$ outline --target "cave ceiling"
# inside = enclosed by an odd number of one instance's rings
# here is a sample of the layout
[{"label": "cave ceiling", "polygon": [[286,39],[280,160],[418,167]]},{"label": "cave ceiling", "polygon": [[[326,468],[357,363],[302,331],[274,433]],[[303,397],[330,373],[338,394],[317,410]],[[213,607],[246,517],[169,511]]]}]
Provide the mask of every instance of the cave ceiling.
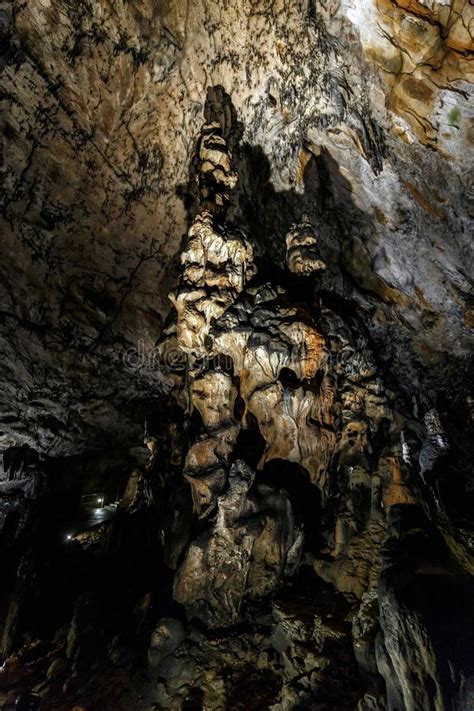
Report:
[{"label": "cave ceiling", "polygon": [[207,100],[235,118],[232,139],[239,180],[229,211],[230,220],[251,232],[255,252],[263,264],[284,266],[286,231],[304,215],[317,226],[326,269],[321,295],[344,312],[356,312],[365,323],[381,366],[400,386],[408,401],[443,393],[450,408],[466,395],[473,315],[471,298],[474,110],[472,100],[473,7],[468,1],[438,2],[376,0],[312,2],[237,0],[117,1],[17,0],[1,4],[2,202],[1,316],[3,337],[0,346],[1,448],[24,442],[49,455],[77,453],[86,449],[137,442],[146,406],[171,387],[154,350],[171,306],[167,295],[177,280],[180,250],[194,210],[192,159]]}]

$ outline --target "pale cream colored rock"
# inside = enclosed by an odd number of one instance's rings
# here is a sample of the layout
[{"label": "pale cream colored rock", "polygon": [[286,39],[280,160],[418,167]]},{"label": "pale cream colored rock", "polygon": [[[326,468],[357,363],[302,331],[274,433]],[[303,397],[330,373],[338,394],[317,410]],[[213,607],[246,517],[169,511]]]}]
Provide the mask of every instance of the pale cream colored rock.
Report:
[{"label": "pale cream colored rock", "polygon": [[[218,124],[226,140],[233,120],[227,91],[245,128],[245,141],[250,151],[261,150],[276,196],[284,192],[294,209],[300,199],[317,206],[305,189],[306,169],[316,159],[327,172],[327,192],[340,208],[346,236],[333,245],[355,285],[381,300],[369,329],[401,334],[392,346],[401,357],[410,342],[425,364],[455,349],[458,357],[468,350],[468,292],[461,255],[469,251],[468,205],[470,168],[467,155],[472,147],[472,4],[461,0],[449,3],[405,0],[332,0],[320,7],[315,21],[295,3],[277,3],[261,12],[242,0],[223,5],[217,0],[168,0],[163,3],[80,3],[71,14],[62,1],[6,5],[5,16],[12,47],[25,47],[2,72],[2,90],[6,97],[5,186],[7,209],[2,226],[4,245],[4,311],[25,324],[40,315],[48,337],[30,334],[26,326],[12,329],[11,353],[1,352],[9,366],[2,381],[6,407],[11,400],[20,416],[4,425],[3,446],[36,439],[43,450],[69,452],[80,436],[66,425],[71,403],[80,404],[83,383],[104,375],[101,366],[116,354],[118,341],[132,347],[142,338],[153,347],[174,278],[173,266],[189,216],[177,186],[186,188],[208,86],[222,85],[206,103],[206,124]],[[48,411],[55,419],[39,417],[42,405],[29,402],[28,393],[35,388],[33,363],[48,373]],[[79,347],[92,355],[78,366],[74,348],[54,349],[71,325]],[[126,386],[130,375],[119,356],[113,364],[108,402],[116,385]],[[56,393],[64,387],[59,373],[67,371],[72,390],[66,404],[57,402]],[[85,417],[81,446],[88,448],[93,417]],[[112,411],[107,426],[109,435],[116,431],[118,410]],[[277,234],[274,246],[281,259],[285,248]],[[146,374],[150,389],[156,386],[156,370]],[[429,327],[420,328],[424,315],[436,315]],[[59,437],[46,423],[63,422]],[[35,415],[38,435],[25,422]],[[94,345],[108,332],[112,343]],[[226,158],[222,157],[224,179],[228,178]],[[356,224],[362,213],[368,224]],[[406,224],[417,227],[407,236]]]},{"label": "pale cream colored rock", "polygon": [[200,168],[200,172],[204,174],[211,172],[215,180],[223,185],[230,190],[234,188],[237,182],[237,175],[232,168],[232,161],[231,156],[228,150],[226,141],[221,132],[221,126],[217,123],[213,123],[204,125],[199,150],[199,156],[202,162]]},{"label": "pale cream colored rock", "polygon": [[235,402],[237,395],[237,389],[233,383],[231,377],[226,373],[219,371],[210,371],[199,377],[194,380],[192,386],[192,402],[195,408],[199,411],[204,425],[207,429],[212,430],[220,427],[225,423],[234,422],[234,412]]},{"label": "pale cream colored rock", "polygon": [[203,516],[210,512],[216,503],[218,495],[222,492],[227,478],[225,473],[229,458],[234,448],[240,426],[234,419],[234,409],[237,391],[229,374],[219,371],[210,371],[192,381],[191,404],[200,412],[205,430],[191,446],[186,456],[184,470],[184,474],[191,486],[195,509],[199,516]]},{"label": "pale cream colored rock", "polygon": [[266,442],[266,447],[260,466],[273,459],[281,459],[301,464],[308,472],[312,482],[324,489],[327,469],[336,444],[336,436],[331,426],[332,418],[331,410],[332,398],[322,403],[313,392],[299,388],[295,390],[285,388],[278,382],[266,387],[255,390],[248,403],[248,409],[256,418],[261,432]]},{"label": "pale cream colored rock", "polygon": [[[240,427],[234,416],[237,393],[242,400],[242,424],[255,423],[265,444],[258,468],[273,460],[296,463],[307,471],[310,481],[321,490],[323,502],[328,492],[328,473],[335,454],[339,465],[364,463],[370,452],[370,436],[390,414],[384,389],[364,338],[356,340],[341,318],[326,310],[320,326],[285,299],[285,289],[268,284],[251,287],[247,284],[253,273],[253,250],[244,235],[226,230],[206,208],[194,220],[182,258],[182,275],[173,301],[177,312],[176,347],[189,354],[190,404],[200,412],[204,429],[187,453],[184,474],[191,486],[195,509],[200,518],[215,513],[215,523],[190,548],[175,580],[175,598],[192,613],[214,624],[228,624],[238,620],[243,599],[270,593],[278,585],[290,556],[291,570],[295,571],[304,538],[295,531],[291,508],[286,495],[259,487],[252,489],[254,474],[242,461],[228,468]],[[361,596],[377,574],[378,550],[386,530],[380,504],[380,479],[376,481],[372,514],[362,531],[352,501],[336,516],[333,551],[334,562],[321,561],[314,563],[319,573],[345,592]],[[287,238],[289,268],[300,274],[321,271],[324,265],[318,262],[315,233],[305,221],[291,230]],[[212,366],[208,372],[199,375],[200,359],[207,356],[227,356],[233,376]],[[200,177],[211,166],[202,162]],[[365,482],[369,488],[373,483],[367,475]],[[216,144],[224,150],[225,142]],[[356,498],[355,480],[352,494]]]},{"label": "pale cream colored rock", "polygon": [[308,275],[314,272],[321,272],[325,271],[326,267],[325,263],[321,260],[319,253],[316,234],[314,227],[308,219],[303,219],[300,223],[292,225],[290,230],[286,236],[286,259],[288,267],[292,273],[303,275]]},{"label": "pale cream colored rock", "polygon": [[228,459],[234,447],[239,428],[236,424],[229,427],[223,428],[214,434],[206,435],[195,442],[189,450],[185,460],[184,475],[190,484],[195,510],[200,517],[210,513],[215,506],[218,496],[224,489],[227,479],[227,472]]},{"label": "pale cream colored rock", "polygon": [[211,352],[210,331],[212,325],[236,299],[253,273],[253,249],[242,233],[215,226],[212,215],[207,211],[196,217],[189,231],[187,246],[181,257],[182,269],[182,277],[177,291],[170,294],[170,298],[177,311],[177,344],[184,352],[193,353],[198,356],[206,356]]}]

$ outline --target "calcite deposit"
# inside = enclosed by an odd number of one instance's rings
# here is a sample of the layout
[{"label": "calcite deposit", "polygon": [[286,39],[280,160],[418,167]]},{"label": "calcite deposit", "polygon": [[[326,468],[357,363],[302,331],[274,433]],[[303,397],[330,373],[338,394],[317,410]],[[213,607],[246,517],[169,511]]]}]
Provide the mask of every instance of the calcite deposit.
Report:
[{"label": "calcite deposit", "polygon": [[[188,189],[189,174],[202,162],[201,180],[212,193],[215,176],[220,180],[219,202],[225,204],[236,178],[222,149],[222,138],[233,146],[243,139],[238,157],[241,184],[230,214],[244,227],[252,226],[260,250],[281,267],[290,226],[304,215],[318,227],[322,255],[332,254],[325,280],[333,292],[360,305],[385,365],[396,379],[401,372],[406,391],[435,387],[450,392],[441,375],[446,368],[458,383],[471,342],[472,310],[469,298],[470,228],[472,213],[472,7],[466,0],[439,2],[357,0],[278,2],[195,0],[129,3],[14,0],[1,6],[2,197],[1,313],[5,339],[1,342],[2,447],[23,443],[65,457],[75,448],[135,442],[139,433],[131,402],[157,396],[167,386],[148,358],[167,311],[167,294],[175,284],[176,267],[194,188]],[[208,130],[196,144],[204,111]],[[138,362],[132,387],[129,364]]]},{"label": "calcite deposit", "polygon": [[320,257],[319,252],[317,238],[315,232],[314,227],[308,219],[304,219],[298,224],[294,224],[286,236],[286,259],[288,267],[291,271],[297,274],[309,275],[313,272],[323,272],[327,267]]},{"label": "calcite deposit", "polygon": [[473,7],[467,0],[275,0],[138,0],[14,0],[0,4],[1,189],[0,338],[0,709],[26,711],[298,711],[474,711],[474,585],[472,329]]},{"label": "calcite deposit", "polygon": [[[173,330],[159,344],[163,356],[174,347],[188,355],[185,374],[175,368],[175,396],[191,418],[193,409],[200,414],[200,428],[184,459],[183,475],[190,483],[196,517],[206,521],[204,531],[190,542],[174,579],[173,598],[184,606],[188,620],[206,624],[205,645],[213,629],[228,631],[240,623],[256,619],[252,606],[283,589],[309,565],[318,580],[323,580],[352,602],[354,654],[367,686],[360,689],[358,708],[444,708],[442,700],[454,691],[438,676],[434,648],[436,644],[429,622],[417,617],[410,630],[410,652],[401,641],[404,622],[396,617],[398,576],[391,578],[392,562],[402,530],[416,539],[416,527],[429,516],[438,517],[441,509],[434,475],[428,482],[426,472],[434,472],[448,444],[437,410],[428,410],[424,416],[425,436],[419,450],[419,468],[414,465],[405,431],[416,426],[397,409],[394,393],[387,389],[361,325],[320,304],[320,277],[326,266],[319,254],[315,227],[305,218],[292,226],[287,236],[287,263],[290,276],[281,275],[279,281],[262,279],[254,266],[251,235],[233,233],[233,250],[221,239],[227,230],[219,186],[214,193],[219,210],[209,207],[209,191],[199,188],[197,211],[184,249],[178,290],[170,295],[175,309]],[[321,654],[331,640],[348,640],[349,629],[329,626],[321,620],[309,623],[307,603],[291,618],[275,602],[271,642],[281,659],[256,663],[281,679],[271,708],[288,709],[311,703],[325,693],[327,660]],[[185,698],[173,680],[171,669],[182,675],[181,664],[191,663],[195,673],[211,664],[215,700],[206,685],[200,687],[209,708],[224,708],[227,699],[224,677],[206,655],[197,659],[185,642],[163,664],[165,682],[158,683],[160,703],[166,708],[180,708]],[[288,645],[304,644],[306,682],[295,687],[292,679],[301,672]],[[197,329],[190,313],[194,307],[195,292],[185,290],[193,278],[200,287],[201,328]],[[459,551],[445,551],[452,567],[461,564],[468,576],[471,563],[456,561]],[[207,250],[196,246],[196,236],[202,229],[204,214]],[[212,129],[221,133],[221,154],[231,155],[218,124]],[[192,293],[189,310],[175,295]],[[301,504],[312,489],[315,493],[311,510]],[[438,524],[437,536],[447,535],[441,517]],[[426,689],[426,678],[434,679],[433,691]],[[350,709],[351,691],[348,684],[345,702]],[[411,673],[402,665],[413,656]]]}]

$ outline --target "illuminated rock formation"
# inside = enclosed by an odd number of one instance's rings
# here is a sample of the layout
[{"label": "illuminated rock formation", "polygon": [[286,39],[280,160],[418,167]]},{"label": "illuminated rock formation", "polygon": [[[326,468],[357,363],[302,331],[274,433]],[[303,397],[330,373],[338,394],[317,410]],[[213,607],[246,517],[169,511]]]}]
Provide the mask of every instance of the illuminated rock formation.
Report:
[{"label": "illuminated rock formation", "polygon": [[[2,122],[0,308],[0,708],[94,710],[317,711],[469,711],[473,710],[474,478],[472,363],[472,292],[473,0],[308,0],[272,3],[255,0],[141,0],[137,2],[13,0],[0,6]],[[83,495],[105,490],[110,515],[82,507]]]},{"label": "illuminated rock formation", "polygon": [[240,426],[234,417],[234,409],[237,391],[229,375],[220,371],[209,371],[194,380],[192,384],[192,404],[201,415],[204,428],[204,432],[190,448],[185,459],[184,475],[191,485],[195,509],[199,516],[204,516],[212,510],[216,503],[217,497],[225,487],[230,456],[234,448]]},{"label": "illuminated rock formation", "polygon": [[[327,563],[317,569],[341,589],[362,595],[377,574],[377,550],[384,533],[382,505],[381,478],[370,473],[371,443],[382,423],[392,417],[385,392],[364,337],[359,334],[355,340],[347,324],[333,312],[323,308],[318,322],[301,305],[293,307],[287,287],[257,280],[250,237],[222,223],[225,213],[222,187],[231,188],[235,176],[219,123],[203,126],[198,170],[199,206],[181,259],[182,269],[177,290],[171,296],[177,320],[160,345],[163,354],[176,347],[186,359],[185,372],[176,372],[176,398],[185,405],[189,416],[193,409],[201,415],[201,430],[185,456],[184,475],[190,485],[197,517],[211,519],[211,527],[191,544],[174,582],[175,598],[185,605],[190,615],[201,617],[210,625],[226,625],[238,621],[243,602],[276,589],[284,574],[298,569],[286,563],[289,558],[298,561],[309,521],[296,528],[289,495],[273,486],[270,477],[263,488],[258,479],[272,461],[300,467],[325,502],[337,486],[344,486],[345,471],[358,467],[363,474],[356,492],[366,487],[375,511],[361,527],[360,515],[350,497],[334,521],[333,564]],[[325,271],[314,229],[306,219],[292,227],[287,237],[287,262],[291,272],[305,278]],[[255,473],[244,461],[231,464],[239,454],[239,441],[252,426],[263,442]],[[401,477],[395,477],[389,498],[400,501]],[[209,153],[209,135],[216,149]],[[208,209],[213,199],[217,209]]]},{"label": "illuminated rock formation", "polygon": [[[286,237],[287,276],[282,279],[261,278],[255,267],[252,238],[223,223],[235,175],[224,136],[233,134],[218,91],[212,98],[212,112],[223,119],[203,128],[196,181],[199,188],[198,212],[189,230],[178,287],[171,297],[176,312],[159,346],[163,355],[175,349],[184,356],[184,369],[174,368],[175,396],[189,419],[199,413],[199,430],[185,456],[183,473],[190,486],[200,531],[189,543],[173,582],[173,598],[184,606],[189,621],[198,618],[210,628],[230,629],[250,616],[250,608],[300,576],[308,563],[319,581],[323,580],[354,603],[351,641],[359,668],[377,689],[358,696],[358,710],[385,708],[380,679],[384,680],[389,708],[439,708],[442,683],[436,678],[432,703],[427,700],[424,681],[435,674],[437,648],[428,623],[418,620],[415,611],[406,613],[414,622],[408,633],[403,613],[396,558],[406,528],[413,540],[423,539],[428,523],[414,520],[439,500],[425,483],[425,475],[435,469],[447,445],[438,414],[432,410],[425,415],[426,437],[419,456],[421,478],[417,476],[406,429],[410,424],[395,406],[394,395],[385,388],[363,325],[320,302],[321,285],[327,268],[321,255],[316,230],[306,217],[292,225]],[[332,662],[325,654],[326,644],[344,645],[348,634],[311,611],[307,599],[301,607],[293,601],[277,601],[273,606],[272,649],[281,654],[281,668],[266,661],[262,668],[278,669],[281,687],[275,709],[290,709],[319,697]],[[220,708],[229,702],[223,677],[208,650],[200,657],[186,639],[161,666],[160,702],[168,709],[184,698],[169,670],[186,676],[189,663],[198,675],[208,667],[212,684],[198,682],[210,708]],[[233,649],[223,643],[222,650],[236,664],[235,654],[245,653],[257,665],[254,648],[243,637]],[[417,680],[413,688],[402,666],[405,659],[412,658]],[[446,577],[450,582],[455,566],[451,559]],[[207,137],[216,148],[207,154]],[[403,640],[408,635],[412,652]]]},{"label": "illuminated rock formation", "polygon": [[186,353],[193,354],[197,357],[204,357],[212,352],[211,326],[236,299],[253,273],[252,264],[253,252],[251,246],[242,234],[217,226],[211,214],[205,211],[196,217],[189,231],[187,246],[181,257],[182,274],[177,292],[171,295],[177,314],[177,345]]},{"label": "illuminated rock formation", "polygon": [[319,253],[316,234],[314,228],[308,219],[304,219],[301,223],[293,225],[291,229],[286,236],[286,258],[289,270],[297,274],[308,275],[314,272],[321,272],[326,269],[326,265],[321,259]]}]

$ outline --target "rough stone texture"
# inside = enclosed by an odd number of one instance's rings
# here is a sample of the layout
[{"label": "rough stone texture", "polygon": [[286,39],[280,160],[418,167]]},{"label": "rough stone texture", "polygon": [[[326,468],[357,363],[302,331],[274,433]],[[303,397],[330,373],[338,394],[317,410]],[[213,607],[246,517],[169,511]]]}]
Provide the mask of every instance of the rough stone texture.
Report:
[{"label": "rough stone texture", "polygon": [[294,224],[286,236],[286,259],[288,267],[292,273],[308,275],[314,272],[322,272],[326,269],[326,265],[321,259],[319,254],[318,243],[314,228],[309,220],[304,219],[298,224]]},{"label": "rough stone texture", "polygon": [[156,691],[149,695],[164,708],[181,709],[185,701],[211,709],[233,708],[254,710],[266,708],[276,711],[289,711],[299,706],[311,708],[316,703],[324,704],[323,708],[333,705],[345,711],[355,707],[360,693],[356,669],[351,657],[350,626],[344,618],[348,611],[347,603],[308,575],[299,580],[298,592],[285,587],[271,603],[252,610],[254,624],[234,628],[230,636],[224,635],[222,630],[201,630],[191,625],[184,643],[164,661],[157,675]]},{"label": "rough stone texture", "polygon": [[[1,635],[0,703],[68,711],[74,706],[119,711],[165,708],[297,709],[471,711],[473,695],[472,640],[472,448],[468,441],[472,412],[468,366],[472,313],[470,294],[472,202],[472,6],[467,2],[353,0],[319,2],[186,0],[177,2],[16,2],[0,5],[2,34],[2,237],[1,448],[6,449],[0,474],[0,549],[6,586],[0,593]],[[108,485],[123,500],[110,521],[65,535],[62,527],[82,494],[73,463],[63,456],[90,449],[102,450],[84,480],[89,492],[102,480],[99,458],[123,457],[122,485]],[[145,418],[149,463],[134,449]]]},{"label": "rough stone texture", "polygon": [[226,491],[217,499],[217,517],[214,525],[191,544],[174,580],[174,598],[185,606],[190,617],[198,617],[213,627],[226,627],[241,620],[241,607],[245,597],[263,597],[274,590],[283,577],[291,549],[295,546],[300,549],[302,541],[297,536],[290,502],[283,492],[278,494],[268,487],[249,494],[256,474],[243,462],[237,461],[230,469]]},{"label": "rough stone texture", "polygon": [[[188,183],[188,161],[192,154],[208,87],[221,84],[230,94],[244,128],[239,202],[234,205],[235,217],[255,224],[259,249],[280,260],[285,248],[284,237],[294,219],[324,215],[322,249],[331,257],[325,285],[348,294],[370,314],[369,329],[383,347],[383,359],[415,388],[434,382],[445,366],[459,381],[472,318],[468,297],[470,268],[469,219],[472,209],[472,131],[472,6],[467,2],[328,2],[267,3],[244,0],[227,4],[210,0],[122,3],[17,2],[2,4],[3,55],[2,264],[2,374],[4,446],[25,440],[53,453],[133,435],[129,399],[142,400],[164,388],[155,367],[124,368],[124,352],[131,347],[148,355],[159,332],[187,217],[182,197]],[[231,109],[218,92],[206,103],[208,120],[230,125]]]},{"label": "rough stone texture", "polygon": [[[163,354],[176,347],[187,359],[175,399],[200,412],[203,429],[185,457],[184,475],[190,482],[196,512],[201,519],[215,514],[215,523],[191,544],[174,580],[174,598],[185,606],[189,616],[199,618],[213,626],[227,626],[239,622],[244,599],[265,596],[279,585],[290,555],[298,562],[309,520],[296,535],[291,504],[284,490],[277,492],[270,476],[267,487],[254,487],[255,472],[240,459],[229,468],[230,458],[238,456],[238,436],[252,417],[264,447],[256,468],[261,471],[272,460],[299,466],[313,486],[318,486],[325,504],[333,488],[334,460],[342,468],[353,462],[369,462],[370,440],[379,433],[381,422],[393,419],[384,390],[366,343],[360,337],[356,347],[349,328],[332,312],[319,313],[321,324],[313,318],[307,304],[292,305],[293,294],[290,288],[267,283],[248,285],[256,271],[245,235],[225,241],[226,225],[222,223],[229,203],[228,175],[234,175],[231,155],[218,123],[211,129],[217,149],[213,158],[199,161],[197,198],[198,212],[190,228],[182,259],[182,269],[177,292],[170,295],[175,311],[176,326],[171,335],[167,333],[161,347]],[[380,510],[381,479],[378,473],[370,483],[373,501],[368,521],[359,535],[356,511],[351,508],[352,497],[341,507],[335,523],[334,562],[316,561],[316,570],[340,590],[360,596],[377,577],[377,553],[384,536],[384,519]],[[288,270],[307,282],[308,274],[321,271],[325,263],[315,259],[315,231],[307,221],[291,229],[287,239]],[[403,484],[395,456],[388,499],[393,503],[398,500]],[[202,146],[210,131],[205,123],[198,143]],[[237,394],[244,408],[239,419],[235,415]],[[221,372],[221,358],[227,357],[229,373]],[[207,178],[214,164],[212,182]],[[250,456],[244,447],[243,458]]]},{"label": "rough stone texture", "polygon": [[218,371],[210,371],[192,382],[192,403],[201,415],[204,427],[207,431],[196,440],[186,455],[184,475],[190,484],[195,508],[199,516],[204,516],[212,510],[217,496],[223,491],[226,481],[226,471],[235,443],[240,426],[234,417],[234,409],[237,391],[229,375]]},{"label": "rough stone texture", "polygon": [[[161,344],[163,354],[175,348],[187,355],[184,373],[175,367],[175,396],[190,419],[194,407],[201,415],[201,432],[186,454],[184,474],[190,482],[197,516],[210,519],[203,532],[192,541],[174,578],[173,598],[185,607],[188,621],[199,620],[226,640],[239,623],[256,624],[252,600],[260,602],[300,570],[302,549],[317,575],[353,602],[352,631],[354,654],[369,692],[358,696],[358,708],[427,709],[462,708],[472,683],[472,669],[451,650],[460,618],[473,628],[464,606],[465,594],[472,584],[470,555],[445,532],[445,512],[436,487],[438,466],[449,444],[436,409],[427,410],[417,443],[419,469],[415,465],[405,431],[419,427],[412,415],[403,415],[397,408],[395,394],[387,391],[359,320],[341,316],[319,304],[321,261],[316,258],[315,232],[308,221],[293,226],[287,237],[288,273],[269,282],[261,281],[250,260],[240,258],[249,238],[243,235],[229,251],[221,237],[230,194],[222,201],[222,188],[233,162],[226,162],[226,174],[217,174],[210,190],[200,176],[205,164],[198,166],[197,210],[183,254],[179,288],[192,296],[188,309],[172,294],[176,318]],[[344,633],[311,614],[308,602],[294,614],[297,586],[287,605],[275,603],[272,614],[277,624],[270,637],[273,648],[284,655],[279,698],[270,708],[289,709],[317,700],[324,691],[327,660],[321,653],[327,641],[344,639]],[[199,690],[205,707],[218,708],[226,705],[226,684],[216,670],[204,672],[212,662],[212,653],[198,659],[188,642],[162,665],[165,681],[157,687],[159,702],[166,708],[180,708],[191,692],[183,687],[186,674]],[[444,584],[459,596],[461,609],[441,635],[436,629],[435,614],[423,576],[431,577],[433,564],[438,575],[447,575],[436,601],[446,603]],[[322,521],[315,523],[315,508],[297,529],[298,500],[294,479],[307,474],[309,488],[320,488]],[[251,426],[260,438],[261,454],[255,461],[256,473],[246,462],[255,455],[238,438]],[[195,237],[204,213],[207,224],[207,249],[196,248]],[[190,279],[199,281],[201,318],[196,326],[194,291],[186,289]],[[309,544],[318,523],[323,543],[312,549]],[[212,677],[216,699],[200,676]],[[219,141],[219,156],[230,156],[225,141]],[[267,660],[261,670],[274,674],[276,668]],[[423,548],[431,532],[433,552]],[[230,466],[231,457],[243,456]],[[264,486],[257,484],[267,472]],[[267,469],[274,459],[278,467]]]},{"label": "rough stone texture", "polygon": [[[443,541],[438,540],[438,534],[415,507],[397,506],[390,517],[391,535],[387,543],[383,568],[379,581],[380,628],[382,633],[377,652],[379,669],[385,678],[388,708],[402,707],[409,709],[425,708],[442,709],[451,707],[472,709],[474,704],[472,693],[472,664],[469,660],[471,654],[464,648],[472,627],[472,610],[467,600],[472,596],[473,580],[468,574],[469,568],[459,564]],[[456,598],[456,605],[445,604],[452,593]]]}]

